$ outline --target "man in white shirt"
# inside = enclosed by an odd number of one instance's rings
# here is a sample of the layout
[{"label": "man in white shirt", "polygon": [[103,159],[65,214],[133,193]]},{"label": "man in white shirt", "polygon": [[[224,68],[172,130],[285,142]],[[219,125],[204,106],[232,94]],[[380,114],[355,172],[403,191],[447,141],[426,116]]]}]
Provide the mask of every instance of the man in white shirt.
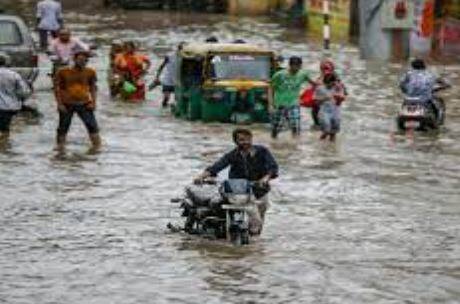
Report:
[{"label": "man in white shirt", "polygon": [[58,30],[62,27],[63,20],[62,19],[62,8],[61,3],[54,0],[41,0],[37,5],[37,20],[38,28],[40,39],[40,46],[42,50],[47,50],[48,46],[48,34],[51,34],[53,38],[55,38]]},{"label": "man in white shirt", "polygon": [[9,137],[10,126],[12,118],[15,116],[22,107],[25,99],[29,97],[31,93],[31,88],[22,78],[17,72],[7,68],[7,65],[9,61],[8,57],[0,54],[0,143],[6,141]]},{"label": "man in white shirt", "polygon": [[178,46],[177,50],[172,52],[167,56],[164,59],[158,70],[154,81],[149,88],[152,89],[161,84],[162,88],[163,96],[162,107],[167,107],[172,94],[175,92],[176,81],[177,67],[177,59],[178,53],[182,50],[185,43],[181,42]]},{"label": "man in white shirt", "polygon": [[64,28],[59,30],[58,37],[52,41],[49,50],[51,54],[57,57],[59,64],[66,65],[70,64],[71,61],[74,56],[74,54],[80,51],[90,51],[90,47],[79,39],[72,36],[70,30]]}]

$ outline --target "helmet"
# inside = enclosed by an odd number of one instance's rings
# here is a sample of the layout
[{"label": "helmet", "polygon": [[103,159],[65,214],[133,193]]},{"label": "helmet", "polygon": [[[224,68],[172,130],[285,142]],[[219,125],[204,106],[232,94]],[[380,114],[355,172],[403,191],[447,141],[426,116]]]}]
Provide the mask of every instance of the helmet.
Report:
[{"label": "helmet", "polygon": [[415,58],[417,59],[412,60],[411,65],[413,69],[420,70],[424,70],[426,69],[426,65],[424,60],[419,58]]}]

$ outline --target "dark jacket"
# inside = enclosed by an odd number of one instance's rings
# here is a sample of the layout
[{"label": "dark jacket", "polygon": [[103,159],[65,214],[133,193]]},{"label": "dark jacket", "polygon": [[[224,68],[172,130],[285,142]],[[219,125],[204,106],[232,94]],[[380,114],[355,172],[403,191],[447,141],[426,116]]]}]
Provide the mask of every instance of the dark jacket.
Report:
[{"label": "dark jacket", "polygon": [[244,156],[237,148],[226,154],[210,167],[205,169],[214,176],[227,167],[230,166],[229,179],[246,179],[250,181],[257,181],[269,174],[274,178],[278,177],[278,165],[271,153],[267,148],[255,144],[248,155]]}]

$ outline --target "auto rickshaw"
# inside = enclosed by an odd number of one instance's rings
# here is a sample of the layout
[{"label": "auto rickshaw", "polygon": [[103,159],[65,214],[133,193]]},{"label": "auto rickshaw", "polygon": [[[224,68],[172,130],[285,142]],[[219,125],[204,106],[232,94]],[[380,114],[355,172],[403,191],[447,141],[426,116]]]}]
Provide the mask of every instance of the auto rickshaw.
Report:
[{"label": "auto rickshaw", "polygon": [[259,46],[250,44],[194,43],[185,45],[178,55],[177,69],[176,106],[174,110],[176,116],[190,120],[201,120],[205,122],[221,122],[242,123],[269,122],[268,105],[268,92],[271,76],[275,72],[276,57],[274,52]]}]

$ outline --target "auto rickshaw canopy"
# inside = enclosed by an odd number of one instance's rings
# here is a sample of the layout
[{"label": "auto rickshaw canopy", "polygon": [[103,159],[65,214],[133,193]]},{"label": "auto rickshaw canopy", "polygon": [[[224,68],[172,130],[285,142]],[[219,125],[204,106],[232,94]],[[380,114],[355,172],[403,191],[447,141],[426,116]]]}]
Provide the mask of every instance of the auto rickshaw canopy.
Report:
[{"label": "auto rickshaw canopy", "polygon": [[202,58],[206,57],[210,54],[218,54],[216,53],[225,54],[225,53],[232,54],[243,54],[264,55],[273,56],[275,55],[274,51],[268,49],[268,48],[253,44],[231,43],[190,43],[184,45],[182,51],[181,49],[180,55],[185,58]]}]

